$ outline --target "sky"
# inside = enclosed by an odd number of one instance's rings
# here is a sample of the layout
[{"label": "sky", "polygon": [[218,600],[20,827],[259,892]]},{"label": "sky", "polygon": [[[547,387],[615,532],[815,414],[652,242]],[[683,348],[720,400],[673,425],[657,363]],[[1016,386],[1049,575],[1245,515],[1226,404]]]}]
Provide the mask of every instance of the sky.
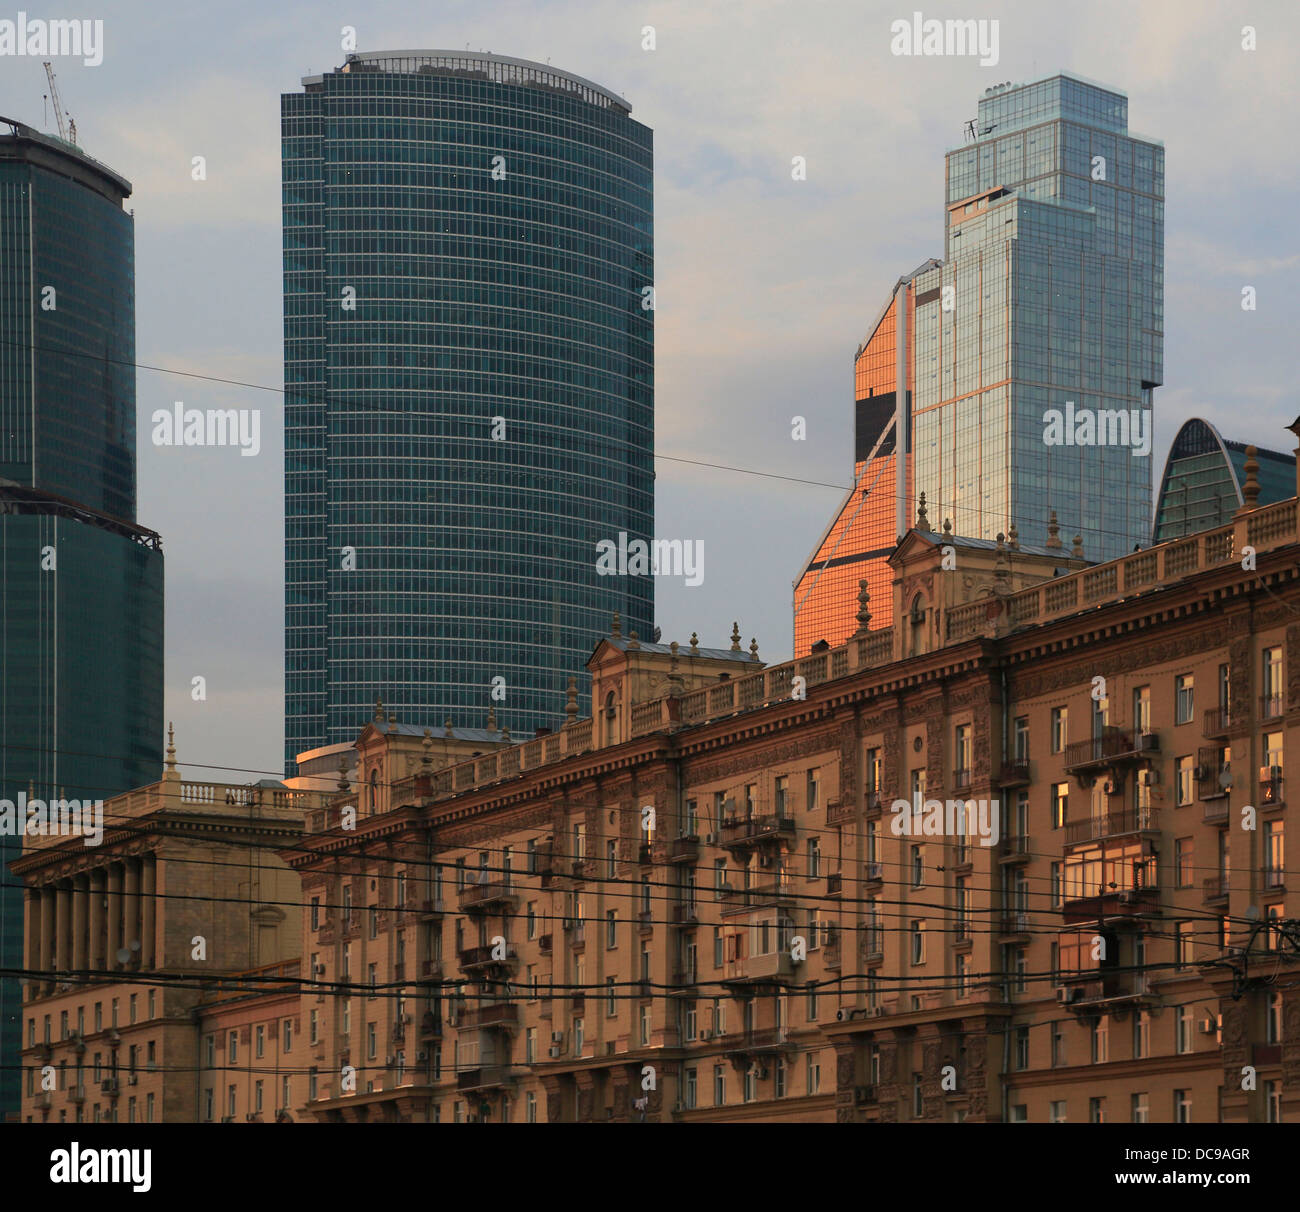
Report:
[{"label": "sky", "polygon": [[[656,537],[703,542],[705,575],[698,587],[661,577],[655,607],[664,638],[725,647],[734,620],[770,663],[791,657],[791,584],[852,480],[853,355],[898,276],[942,251],[943,161],[988,85],[1071,71],[1128,93],[1130,130],[1166,143],[1165,384],[1155,392],[1155,474],[1180,423],[1201,415],[1234,439],[1289,451],[1300,296],[1295,120],[1300,14],[1292,0],[1103,0],[1050,7],[1037,0],[919,9],[925,17],[998,20],[998,59],[892,55],[890,24],[919,8],[866,0],[602,0],[443,0],[431,3],[102,3],[93,10],[49,11],[27,0],[30,17],[103,19],[103,63],[55,59],[59,91],[85,151],[133,181],[136,249],[139,522],[162,533],[166,562],[166,707],[186,776],[240,782],[279,772],[283,730],[283,483],[279,95],[342,63],[343,28],[355,28],[357,50],[467,48],[549,63],[620,93],[655,134]],[[150,415],[178,401],[192,408],[261,408],[262,451],[153,447]],[[0,114],[53,131],[40,59],[0,57]],[[142,367],[157,367],[259,386],[222,384]],[[792,157],[806,158],[807,180],[792,180]],[[207,180],[192,179],[192,157],[206,158]],[[792,417],[806,418],[806,440],[792,440]],[[1242,311],[1243,287],[1255,287],[1257,309]],[[0,0],[0,20],[17,18],[18,4]],[[1242,49],[1245,25],[1255,28],[1256,49]],[[193,678],[205,678],[206,699],[194,701]]]}]

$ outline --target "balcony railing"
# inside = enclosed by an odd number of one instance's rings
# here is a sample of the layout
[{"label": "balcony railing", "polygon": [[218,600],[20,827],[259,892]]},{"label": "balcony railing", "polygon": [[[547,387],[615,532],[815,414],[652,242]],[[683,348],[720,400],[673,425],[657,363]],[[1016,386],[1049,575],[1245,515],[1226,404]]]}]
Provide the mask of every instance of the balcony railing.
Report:
[{"label": "balcony railing", "polygon": [[1030,933],[1030,914],[1023,910],[1003,911],[1000,918],[1000,934],[1004,936],[1015,936]]},{"label": "balcony railing", "polygon": [[1109,813],[1066,824],[1066,845],[1072,845],[1110,837],[1119,837],[1128,834],[1158,831],[1160,827],[1157,810],[1150,808],[1139,808]]},{"label": "balcony railing", "polygon": [[1002,837],[1000,860],[1005,863],[1013,863],[1028,860],[1031,856],[1031,840],[1029,836],[1021,834],[1013,834]]},{"label": "balcony railing", "polygon": [[514,1003],[493,1003],[464,1010],[460,1025],[464,1028],[486,1028],[493,1027],[514,1028],[518,1026],[519,1018],[518,1005]]},{"label": "balcony railing", "polygon": [[1259,701],[1259,717],[1261,721],[1266,721],[1278,719],[1284,714],[1284,700],[1281,694],[1274,693],[1262,695]]},{"label": "balcony railing", "polygon": [[486,968],[496,965],[511,965],[517,957],[513,947],[506,948],[504,959],[496,956],[497,948],[490,944],[462,950],[459,954],[459,962],[462,970],[469,971]]},{"label": "balcony railing", "polygon": [[828,801],[826,807],[826,821],[828,828],[852,823],[854,816],[854,805],[851,797],[837,797]]},{"label": "balcony railing", "polygon": [[457,1087],[459,1091],[473,1091],[497,1088],[506,1084],[506,1068],[502,1066],[485,1066],[461,1072],[457,1076]]},{"label": "balcony railing", "polygon": [[999,785],[1003,787],[1026,785],[1030,782],[1030,766],[1028,760],[1015,760],[1003,764],[999,775]]},{"label": "balcony railing", "polygon": [[1227,873],[1206,878],[1203,883],[1203,900],[1207,902],[1226,900],[1229,896],[1229,888],[1230,880]]},{"label": "balcony railing", "polygon": [[698,860],[700,842],[698,836],[690,835],[676,838],[672,841],[668,856],[669,862],[694,862]]},{"label": "balcony railing", "polygon": [[1224,739],[1228,737],[1231,725],[1231,716],[1230,709],[1226,706],[1220,706],[1207,709],[1204,713],[1202,733],[1208,739]]},{"label": "balcony railing", "polygon": [[722,822],[718,844],[724,848],[735,848],[752,846],[775,840],[794,841],[796,832],[794,819],[782,813],[771,815],[729,819]]},{"label": "balcony railing", "polygon": [[493,905],[509,905],[517,902],[517,895],[508,882],[502,879],[489,882],[467,882],[458,895],[458,900],[461,910],[471,912],[486,909]]},{"label": "balcony railing", "polygon": [[1159,750],[1158,737],[1153,733],[1141,733],[1134,730],[1107,726],[1100,736],[1070,743],[1065,747],[1064,766],[1069,773],[1107,766],[1120,761],[1135,761]]},{"label": "balcony railing", "polygon": [[789,951],[781,950],[765,954],[728,961],[725,968],[724,984],[736,984],[793,980],[795,973],[795,966]]}]

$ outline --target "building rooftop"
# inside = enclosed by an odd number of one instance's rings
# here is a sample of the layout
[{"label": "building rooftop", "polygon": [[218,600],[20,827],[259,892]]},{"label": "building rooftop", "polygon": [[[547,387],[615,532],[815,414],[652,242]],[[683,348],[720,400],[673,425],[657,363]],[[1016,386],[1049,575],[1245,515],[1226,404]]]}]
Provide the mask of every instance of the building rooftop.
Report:
[{"label": "building rooftop", "polygon": [[[592,104],[630,114],[631,106],[625,99],[600,85],[575,74],[532,61],[483,52],[458,51],[447,49],[404,49],[349,54],[339,72],[349,73],[365,71],[478,77],[495,83],[520,84],[571,93]],[[302,84],[309,88],[322,82],[323,75],[303,77]]]},{"label": "building rooftop", "polygon": [[9,126],[10,134],[0,134],[0,160],[23,160],[68,177],[92,189],[107,200],[119,206],[132,194],[133,188],[130,182],[103,164],[89,156],[78,146],[55,136],[38,131],[17,120],[0,116],[0,126]]}]

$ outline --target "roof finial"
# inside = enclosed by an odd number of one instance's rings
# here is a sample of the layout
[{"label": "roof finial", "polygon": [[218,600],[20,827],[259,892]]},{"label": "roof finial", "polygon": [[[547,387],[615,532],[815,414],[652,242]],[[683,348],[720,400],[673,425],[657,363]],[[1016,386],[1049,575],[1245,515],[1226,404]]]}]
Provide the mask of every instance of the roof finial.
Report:
[{"label": "roof finial", "polygon": [[566,722],[572,723],[576,720],[578,712],[576,680],[575,675],[569,675],[566,696]]},{"label": "roof finial", "polygon": [[486,730],[489,732],[497,732],[497,726],[494,705],[490,704],[487,719]]},{"label": "roof finial", "polygon": [[348,765],[347,758],[345,753],[340,753],[338,769],[339,778],[337,786],[337,790],[341,792],[346,792],[350,790],[348,778]]},{"label": "roof finial", "polygon": [[950,540],[953,536],[952,523],[950,518],[945,517],[943,523],[943,533],[945,540]]},{"label": "roof finial", "polygon": [[1256,508],[1260,491],[1258,479],[1259,464],[1256,457],[1258,453],[1257,448],[1253,445],[1247,445],[1245,450],[1246,460],[1244,467],[1246,475],[1246,480],[1243,486],[1243,498],[1246,508]]},{"label": "roof finial", "polygon": [[444,736],[452,739],[453,735],[451,716],[446,716],[444,723]]},{"label": "roof finial", "polygon": [[867,579],[860,579],[859,584],[858,602],[859,606],[857,613],[858,630],[856,634],[860,636],[865,635],[869,630],[871,615],[869,609],[869,602],[870,598]]},{"label": "roof finial", "polygon": [[740,637],[741,639],[738,622],[733,622],[733,631],[731,635],[731,651],[736,652],[741,652]]},{"label": "roof finial", "polygon": [[378,698],[376,699],[374,720],[378,722],[382,722],[384,718],[384,713],[382,699]]},{"label": "roof finial", "polygon": [[1059,526],[1056,512],[1053,508],[1050,512],[1048,528],[1048,538],[1046,544],[1046,548],[1054,550],[1063,548],[1063,544],[1059,536]]},{"label": "roof finial", "polygon": [[749,650],[751,659],[755,661],[759,661],[759,652],[757,642],[755,637],[751,637],[751,642]]},{"label": "roof finial", "polygon": [[1019,550],[1018,529],[1013,521],[1009,529],[1008,536],[1009,547],[1013,550]]},{"label": "roof finial", "polygon": [[166,751],[166,760],[165,767],[167,771],[175,772],[176,768],[176,752],[174,744],[174,731],[172,722],[169,721],[168,730],[168,743]]},{"label": "roof finial", "polygon": [[432,743],[431,730],[426,727],[423,731],[422,752],[422,766],[426,768],[431,765],[431,757]]},{"label": "roof finial", "polygon": [[612,618],[611,625],[611,637],[616,638],[621,638],[621,617],[619,612],[615,611]]},{"label": "roof finial", "polygon": [[1072,558],[1081,560],[1085,558],[1082,543],[1081,535],[1076,533],[1073,540],[1072,552],[1071,553]]},{"label": "roof finial", "polygon": [[699,654],[698,637],[697,633],[693,631],[690,640],[690,655],[695,656]]},{"label": "roof finial", "polygon": [[926,494],[921,492],[919,498],[918,509],[915,530],[926,532],[931,532],[932,528],[928,520],[926,504]]},{"label": "roof finial", "polygon": [[635,630],[631,630],[628,635],[627,649],[640,649],[638,634]]},{"label": "roof finial", "polygon": [[509,743],[511,740],[508,724],[505,724],[502,729],[502,737],[503,741]]}]

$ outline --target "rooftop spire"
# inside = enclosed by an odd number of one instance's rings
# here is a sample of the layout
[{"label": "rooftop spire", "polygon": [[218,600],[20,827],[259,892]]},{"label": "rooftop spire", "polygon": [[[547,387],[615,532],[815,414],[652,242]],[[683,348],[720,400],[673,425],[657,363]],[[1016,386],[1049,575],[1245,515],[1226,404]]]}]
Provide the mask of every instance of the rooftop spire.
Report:
[{"label": "rooftop spire", "polygon": [[917,517],[915,527],[916,531],[931,532],[932,528],[929,522],[928,518],[926,502],[926,494],[921,492],[919,498]]}]

